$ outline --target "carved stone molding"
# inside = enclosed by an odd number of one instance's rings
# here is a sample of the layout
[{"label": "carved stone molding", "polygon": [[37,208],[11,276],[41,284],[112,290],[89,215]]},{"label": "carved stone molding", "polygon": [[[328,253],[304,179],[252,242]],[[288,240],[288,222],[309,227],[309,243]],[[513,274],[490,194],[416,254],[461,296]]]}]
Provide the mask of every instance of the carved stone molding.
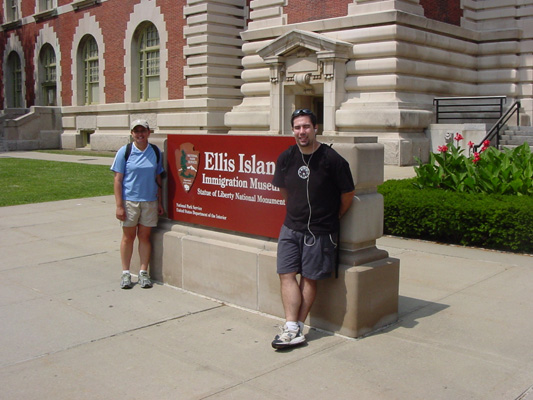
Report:
[{"label": "carved stone molding", "polygon": [[344,98],[344,82],[346,74],[346,62],[351,56],[353,49],[353,44],[329,38],[323,35],[312,32],[298,30],[294,30],[279,37],[257,51],[269,67],[270,79],[270,132],[275,134],[288,130],[283,126],[285,122],[284,115],[291,111],[286,107],[294,106],[294,99],[297,95],[307,97],[322,96],[324,105],[323,131],[328,134],[334,134],[336,130],[335,113]]},{"label": "carved stone molding", "polygon": [[33,17],[35,20],[37,22],[57,16],[57,9],[53,8],[55,9],[51,9],[39,12],[34,14]]},{"label": "carved stone molding", "polygon": [[73,6],[74,10],[77,10],[85,8],[98,4],[101,1],[99,0],[79,0],[72,3],[72,8]]}]

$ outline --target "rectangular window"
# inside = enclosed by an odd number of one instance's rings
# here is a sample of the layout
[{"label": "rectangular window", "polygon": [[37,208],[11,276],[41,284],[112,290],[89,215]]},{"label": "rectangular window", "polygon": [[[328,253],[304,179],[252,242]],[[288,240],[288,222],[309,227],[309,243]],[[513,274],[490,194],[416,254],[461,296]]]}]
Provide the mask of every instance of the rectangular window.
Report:
[{"label": "rectangular window", "polygon": [[16,66],[18,67],[14,72],[14,108],[18,108],[22,107],[22,72],[20,65],[20,64]]},{"label": "rectangular window", "polygon": [[84,57],[85,69],[84,73],[85,93],[85,104],[95,104],[99,103],[99,71],[98,48],[96,41],[90,40],[85,44],[84,51]]},{"label": "rectangular window", "polygon": [[44,76],[45,83],[55,83],[56,81],[56,63],[55,54],[51,51],[46,53],[46,56],[44,62],[44,68],[45,78]]},{"label": "rectangular window", "polygon": [[159,77],[160,73],[160,58],[159,49],[154,51],[146,51],[140,61],[141,78],[140,81],[140,91],[142,100],[155,100],[160,98],[160,81]]},{"label": "rectangular window", "polygon": [[160,97],[160,51],[159,44],[160,44],[158,32],[154,25],[148,25],[145,29],[140,38],[139,71],[139,93],[140,101],[158,100]]},{"label": "rectangular window", "polygon": [[160,95],[159,80],[159,62],[160,58],[159,55],[159,51],[146,52],[147,59],[146,76],[146,83],[148,87],[147,100],[152,99],[159,99]]},{"label": "rectangular window", "polygon": [[7,3],[7,19],[10,21],[15,21],[19,19],[20,19],[19,12],[18,1],[20,0],[8,0]]},{"label": "rectangular window", "polygon": [[53,1],[54,0],[39,0],[39,4],[40,8],[39,11],[41,12],[53,9],[54,8]]},{"label": "rectangular window", "polygon": [[147,52],[146,54],[147,58],[147,66],[146,73],[148,77],[152,76],[159,75],[159,51],[155,51],[151,52]]},{"label": "rectangular window", "polygon": [[45,87],[45,105],[48,106],[56,106],[56,88],[55,86],[51,86],[49,87]]}]

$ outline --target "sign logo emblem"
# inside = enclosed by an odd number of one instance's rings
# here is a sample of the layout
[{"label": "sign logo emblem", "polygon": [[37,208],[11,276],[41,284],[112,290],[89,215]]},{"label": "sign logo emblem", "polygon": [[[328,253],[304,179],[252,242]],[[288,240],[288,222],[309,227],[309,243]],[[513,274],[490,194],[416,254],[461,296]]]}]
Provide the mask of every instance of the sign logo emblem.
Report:
[{"label": "sign logo emblem", "polygon": [[194,145],[191,143],[182,143],[179,149],[176,149],[175,153],[176,165],[179,179],[185,191],[189,192],[193,185],[197,174],[200,160],[200,152],[194,150]]}]

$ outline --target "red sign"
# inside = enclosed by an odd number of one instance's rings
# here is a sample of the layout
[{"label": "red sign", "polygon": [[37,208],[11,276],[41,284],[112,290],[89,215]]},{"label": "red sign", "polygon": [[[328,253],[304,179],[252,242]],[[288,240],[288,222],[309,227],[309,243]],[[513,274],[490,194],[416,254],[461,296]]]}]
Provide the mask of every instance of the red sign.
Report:
[{"label": "red sign", "polygon": [[167,157],[169,169],[168,188],[169,192],[169,217],[174,220],[268,237],[277,238],[285,215],[285,202],[282,198],[279,189],[271,184],[278,156],[296,141],[291,136],[201,135],[168,135],[167,150]]}]

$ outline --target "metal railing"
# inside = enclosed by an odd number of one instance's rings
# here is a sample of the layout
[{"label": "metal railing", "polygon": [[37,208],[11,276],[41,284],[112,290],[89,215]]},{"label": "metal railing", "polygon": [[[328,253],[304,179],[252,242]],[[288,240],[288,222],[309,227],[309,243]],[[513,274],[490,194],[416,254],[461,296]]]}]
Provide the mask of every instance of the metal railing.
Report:
[{"label": "metal railing", "polygon": [[436,107],[436,122],[438,123],[444,120],[495,120],[500,118],[503,114],[503,105],[506,101],[506,96],[476,96],[472,97],[446,97],[434,98],[433,103]]},{"label": "metal railing", "polygon": [[496,137],[496,148],[500,147],[499,146],[500,140],[500,131],[506,124],[512,116],[516,113],[517,115],[517,126],[520,126],[520,109],[521,105],[520,101],[515,101],[511,107],[501,116],[492,128],[488,131],[486,135],[479,144],[473,146],[475,152],[477,152],[478,148],[482,146],[483,142],[487,140],[492,141],[493,138]]}]

